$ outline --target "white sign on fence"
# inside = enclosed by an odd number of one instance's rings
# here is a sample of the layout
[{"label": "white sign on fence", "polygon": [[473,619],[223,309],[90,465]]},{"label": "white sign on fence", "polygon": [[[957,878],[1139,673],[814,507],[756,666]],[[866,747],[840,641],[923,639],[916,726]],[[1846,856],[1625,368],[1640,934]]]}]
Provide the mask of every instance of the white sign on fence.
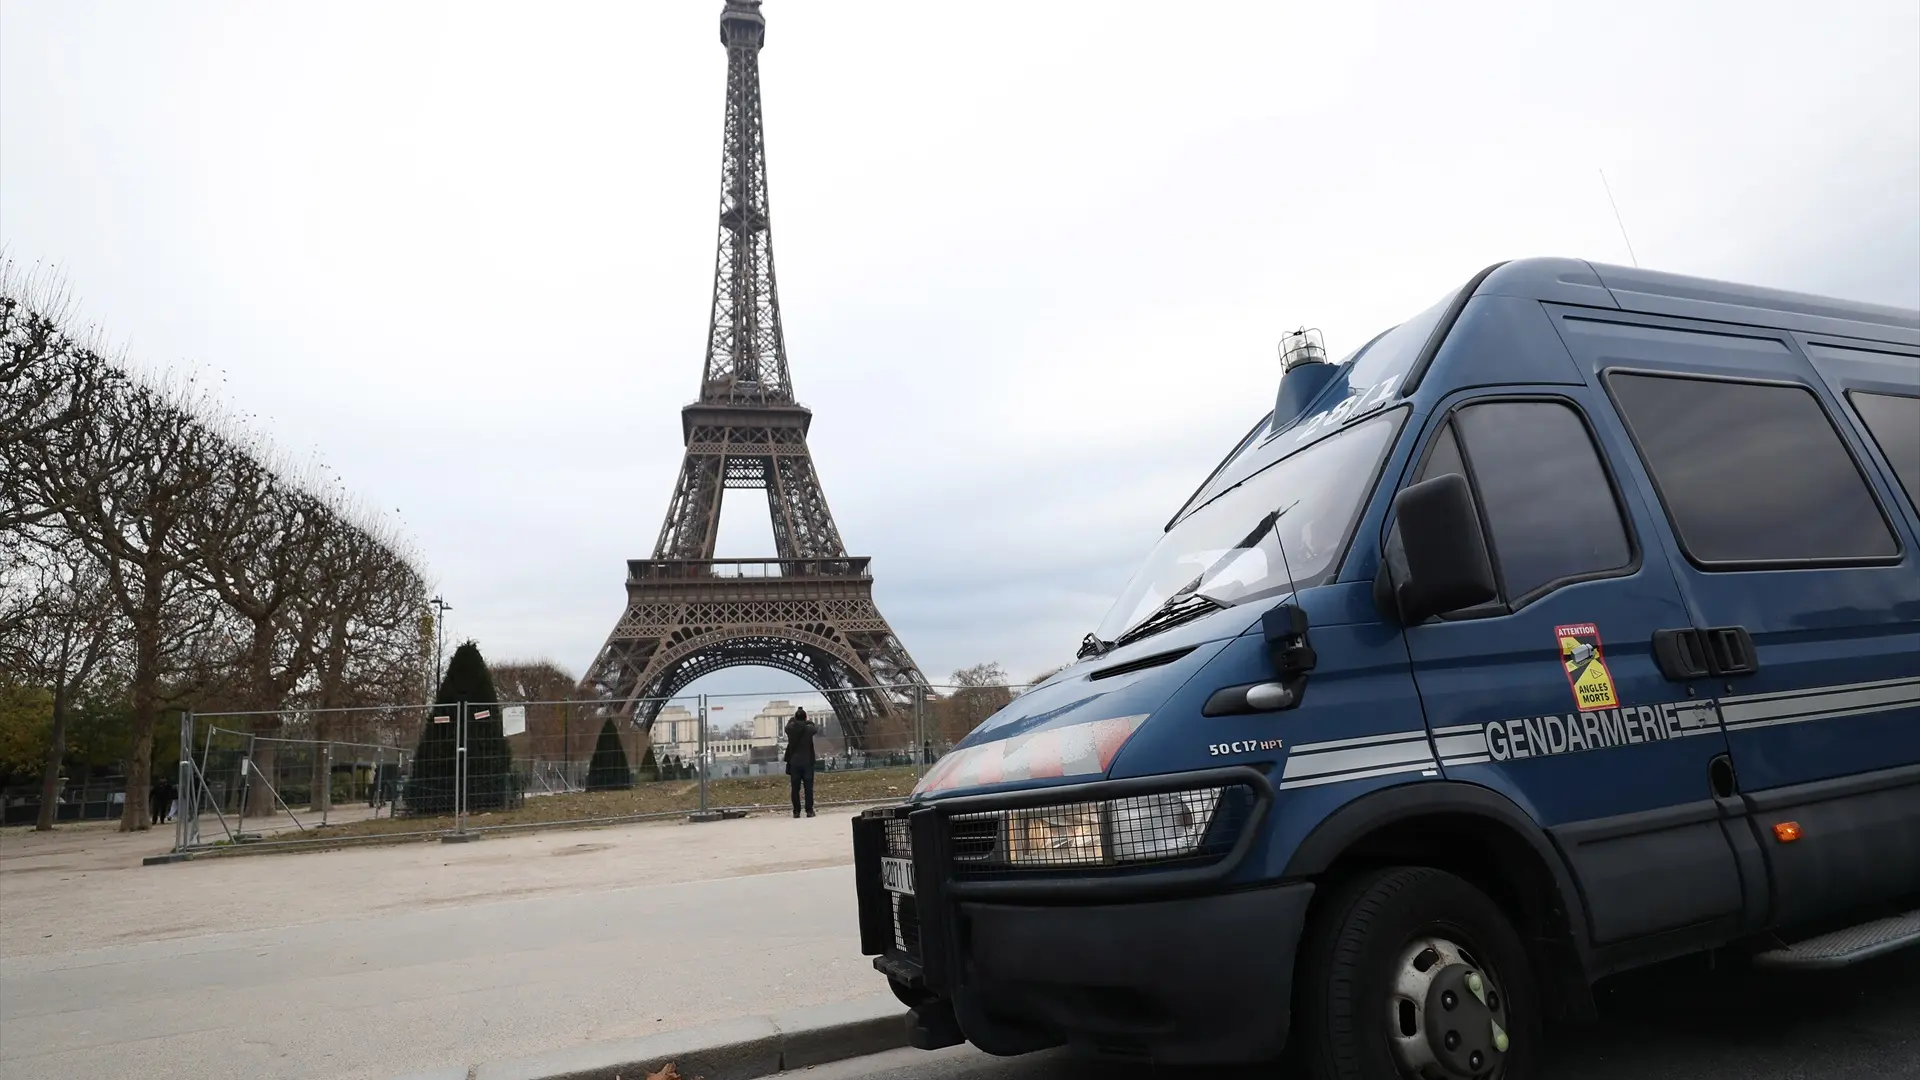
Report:
[{"label": "white sign on fence", "polygon": [[520,734],[526,732],[526,706],[516,705],[502,707],[502,723],[503,735],[508,736]]}]

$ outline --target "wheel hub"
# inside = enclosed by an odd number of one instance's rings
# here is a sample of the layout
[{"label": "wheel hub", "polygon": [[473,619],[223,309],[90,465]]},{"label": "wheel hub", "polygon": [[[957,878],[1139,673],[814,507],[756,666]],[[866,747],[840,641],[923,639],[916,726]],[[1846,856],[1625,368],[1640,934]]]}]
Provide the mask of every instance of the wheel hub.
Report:
[{"label": "wheel hub", "polygon": [[1445,938],[1428,937],[1415,940],[1403,951],[1390,995],[1388,1019],[1391,1045],[1404,1075],[1422,1080],[1476,1080],[1498,1075],[1510,1045],[1505,995],[1493,973],[1479,963],[1473,954]]}]

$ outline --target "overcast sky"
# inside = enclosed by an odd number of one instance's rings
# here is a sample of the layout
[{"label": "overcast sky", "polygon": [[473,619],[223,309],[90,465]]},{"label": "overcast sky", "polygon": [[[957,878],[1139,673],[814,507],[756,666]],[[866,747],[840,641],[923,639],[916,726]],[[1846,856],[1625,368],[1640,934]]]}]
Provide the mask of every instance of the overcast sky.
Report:
[{"label": "overcast sky", "polygon": [[[1342,355],[1497,259],[1546,254],[1629,261],[1598,171],[1603,168],[1642,266],[1920,307],[1920,4],[1887,2],[1232,4],[768,0],[762,71],[776,255],[794,386],[816,415],[810,443],[841,532],[854,553],[872,555],[879,605],[929,676],[994,659],[1022,678],[1068,659],[1177,505],[1271,401],[1281,331],[1315,324]],[[725,67],[714,0],[509,3],[0,0],[0,241],[17,262],[57,267],[83,312],[141,363],[220,372],[230,402],[293,454],[317,453],[373,506],[396,510],[451,604],[450,632],[477,638],[490,659],[548,656],[579,675],[622,610],[624,559],[650,555],[682,455],[678,410],[697,391],[711,288]],[[764,499],[736,491],[723,518],[721,556],[771,555]],[[757,670],[713,676],[712,689],[785,689],[789,677]]]}]

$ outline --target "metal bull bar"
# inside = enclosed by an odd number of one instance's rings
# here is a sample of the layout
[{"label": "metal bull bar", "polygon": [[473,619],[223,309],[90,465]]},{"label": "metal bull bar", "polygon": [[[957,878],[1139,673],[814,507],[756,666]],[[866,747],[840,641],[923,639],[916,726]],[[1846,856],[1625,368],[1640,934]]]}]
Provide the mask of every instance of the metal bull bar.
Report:
[{"label": "metal bull bar", "polygon": [[[965,969],[960,930],[961,903],[1115,903],[1189,895],[1215,889],[1231,877],[1260,838],[1262,824],[1273,803],[1273,789],[1265,773],[1250,767],[1233,767],[1167,775],[1054,786],[875,808],[855,817],[852,826],[861,953],[894,982],[897,996],[950,997],[961,983]],[[988,874],[956,871],[954,822],[1065,805],[1098,805],[1116,800],[1211,788],[1239,793],[1228,813],[1226,795],[1207,835],[1220,834],[1188,857],[1120,866],[1041,867]],[[887,889],[882,866],[890,859],[910,862],[910,893]]]}]

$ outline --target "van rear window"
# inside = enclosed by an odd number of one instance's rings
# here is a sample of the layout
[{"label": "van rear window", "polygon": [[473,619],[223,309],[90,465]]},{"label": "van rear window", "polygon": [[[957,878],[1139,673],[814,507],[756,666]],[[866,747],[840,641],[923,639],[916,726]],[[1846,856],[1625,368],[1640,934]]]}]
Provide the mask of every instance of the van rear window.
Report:
[{"label": "van rear window", "polygon": [[1814,394],[1803,386],[1612,372],[1606,381],[1656,486],[1661,501],[1687,555],[1706,568],[1886,560],[1897,556],[1900,548],[1861,471]]},{"label": "van rear window", "polygon": [[1910,502],[1920,506],[1920,398],[1850,390],[1847,397],[1894,471]]}]

